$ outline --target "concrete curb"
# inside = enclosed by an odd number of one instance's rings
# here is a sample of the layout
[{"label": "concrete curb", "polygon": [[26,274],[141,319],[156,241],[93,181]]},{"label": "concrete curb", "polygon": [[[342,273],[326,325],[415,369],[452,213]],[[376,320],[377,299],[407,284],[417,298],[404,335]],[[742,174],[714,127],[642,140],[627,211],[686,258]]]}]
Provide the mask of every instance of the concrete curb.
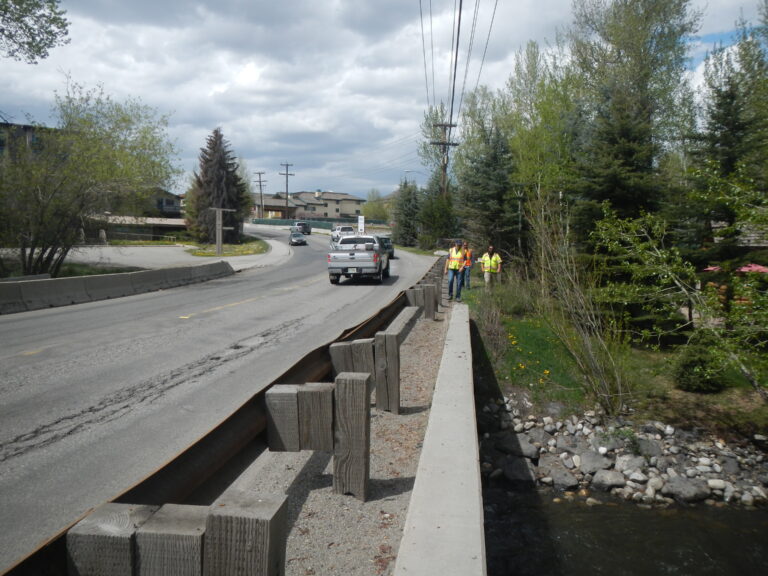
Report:
[{"label": "concrete curb", "polygon": [[468,307],[455,303],[452,311],[419,464],[394,572],[396,576],[420,575],[463,576],[486,575],[486,568],[482,492],[474,396]]}]

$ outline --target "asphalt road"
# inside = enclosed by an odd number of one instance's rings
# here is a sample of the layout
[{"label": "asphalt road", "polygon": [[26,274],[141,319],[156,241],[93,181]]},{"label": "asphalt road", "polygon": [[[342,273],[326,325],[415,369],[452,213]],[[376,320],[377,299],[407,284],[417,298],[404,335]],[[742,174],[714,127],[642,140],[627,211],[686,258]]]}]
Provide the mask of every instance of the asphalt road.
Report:
[{"label": "asphalt road", "polygon": [[[435,259],[401,252],[391,265],[392,276],[381,285],[370,283],[330,285],[326,271],[327,236],[312,234],[308,245],[287,249],[287,230],[263,229],[262,236],[273,237],[271,253],[232,265],[241,271],[229,278],[120,299],[0,316],[0,574],[95,505],[109,500],[141,480],[197,440],[311,350],[338,337],[346,329],[361,322],[421,278]],[[101,254],[115,264],[135,265],[143,250],[123,249],[121,254]],[[169,265],[182,265],[188,256],[183,251],[164,257]],[[145,248],[146,262],[159,257],[158,248]]]}]

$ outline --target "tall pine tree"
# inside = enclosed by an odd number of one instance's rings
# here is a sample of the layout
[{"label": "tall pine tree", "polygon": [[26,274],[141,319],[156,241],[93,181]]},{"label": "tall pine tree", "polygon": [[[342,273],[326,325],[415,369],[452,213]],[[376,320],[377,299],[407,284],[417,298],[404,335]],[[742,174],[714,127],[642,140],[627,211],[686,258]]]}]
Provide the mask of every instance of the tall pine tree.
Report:
[{"label": "tall pine tree", "polygon": [[201,149],[199,160],[199,172],[194,173],[191,186],[187,193],[187,219],[190,230],[199,241],[211,243],[216,239],[216,212],[213,208],[222,208],[230,211],[223,211],[223,242],[228,243],[238,243],[241,238],[241,227],[243,221],[249,214],[252,202],[246,184],[238,173],[238,165],[227,141],[224,138],[220,128],[216,128],[207,140],[206,147]]}]

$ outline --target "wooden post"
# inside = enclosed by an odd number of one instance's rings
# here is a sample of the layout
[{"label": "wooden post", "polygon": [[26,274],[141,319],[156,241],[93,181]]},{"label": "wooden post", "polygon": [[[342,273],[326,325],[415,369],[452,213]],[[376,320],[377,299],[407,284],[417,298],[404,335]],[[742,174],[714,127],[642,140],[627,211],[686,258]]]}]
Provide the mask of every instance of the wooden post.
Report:
[{"label": "wooden post", "polygon": [[285,560],[287,509],[287,496],[272,494],[266,495],[238,489],[229,489],[210,508],[205,531],[204,576],[280,576],[285,574]]},{"label": "wooden post", "polygon": [[369,389],[371,377],[370,373],[358,373],[346,372],[338,375],[335,380],[335,437],[333,466],[334,470],[333,482],[334,492],[341,494],[351,494],[362,501],[366,500],[370,469],[370,414]]},{"label": "wooden post", "polygon": [[72,576],[133,576],[135,567],[135,536],[137,528],[144,524],[157,509],[157,506],[106,503],[97,508],[67,532],[66,539],[68,574]]},{"label": "wooden post", "polygon": [[137,575],[142,576],[201,576],[203,569],[203,541],[209,507],[172,504],[165,504],[136,532],[136,557]]},{"label": "wooden post", "polygon": [[425,297],[424,298],[424,318],[431,320],[435,320],[436,316],[436,286],[432,283],[423,285]]},{"label": "wooden post", "polygon": [[399,352],[399,344],[397,334],[386,332],[375,333],[376,387],[376,409],[389,411],[395,414],[399,414],[400,401],[399,380],[400,365]]},{"label": "wooden post", "polygon": [[334,385],[330,383],[308,383],[298,387],[298,406],[300,450],[308,450],[333,451],[334,443],[333,416],[333,399]]},{"label": "wooden post", "polygon": [[417,320],[421,309],[417,307],[405,307],[384,331],[375,334],[375,365],[376,405],[378,409],[390,411],[395,414],[399,414],[400,406],[400,367],[399,350],[400,344],[404,341]]},{"label": "wooden post", "polygon": [[299,433],[298,397],[298,385],[285,384],[273,385],[266,393],[265,397],[268,415],[268,441],[269,449],[273,451],[282,451],[295,452],[300,451],[301,447]]}]

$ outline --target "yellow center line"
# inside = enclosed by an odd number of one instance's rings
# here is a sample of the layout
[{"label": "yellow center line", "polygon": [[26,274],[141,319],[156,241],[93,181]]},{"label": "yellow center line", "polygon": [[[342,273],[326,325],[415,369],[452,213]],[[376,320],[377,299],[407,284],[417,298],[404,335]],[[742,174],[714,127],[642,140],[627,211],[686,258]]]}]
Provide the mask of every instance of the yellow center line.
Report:
[{"label": "yellow center line", "polygon": [[[177,317],[180,319],[189,319],[196,316],[204,314],[223,310],[229,308],[253,302],[267,297],[264,294],[259,296],[210,308],[199,312],[192,313]],[[280,288],[279,292],[286,292],[306,287],[317,281],[318,280],[311,279],[306,282]]]},{"label": "yellow center line", "polygon": [[20,354],[22,356],[32,356],[40,353],[45,349],[34,349],[36,350],[31,350],[25,351]]}]

